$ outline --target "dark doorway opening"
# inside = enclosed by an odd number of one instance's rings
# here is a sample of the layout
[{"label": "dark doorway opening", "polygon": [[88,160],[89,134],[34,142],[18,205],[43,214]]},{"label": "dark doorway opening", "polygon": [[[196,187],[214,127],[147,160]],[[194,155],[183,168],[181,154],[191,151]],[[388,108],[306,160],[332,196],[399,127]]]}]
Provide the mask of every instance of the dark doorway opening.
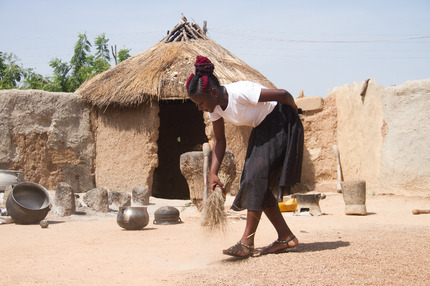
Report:
[{"label": "dark doorway opening", "polygon": [[201,145],[208,141],[205,132],[205,127],[202,112],[198,110],[195,104],[189,100],[184,101],[178,100],[159,101],[159,115],[160,121],[158,145],[158,154],[159,166],[154,170],[153,181],[152,196],[160,198],[173,199],[189,199],[190,197],[188,185],[180,170],[180,155],[186,152],[201,150]]}]

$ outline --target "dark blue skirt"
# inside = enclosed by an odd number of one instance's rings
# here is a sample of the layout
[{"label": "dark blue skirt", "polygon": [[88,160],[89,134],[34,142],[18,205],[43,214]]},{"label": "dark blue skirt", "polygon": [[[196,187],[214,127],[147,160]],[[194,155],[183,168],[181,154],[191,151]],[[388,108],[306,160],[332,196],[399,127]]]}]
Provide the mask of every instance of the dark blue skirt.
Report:
[{"label": "dark blue skirt", "polygon": [[275,196],[281,197],[285,192],[289,193],[291,187],[300,181],[303,156],[304,134],[303,126],[297,113],[289,106],[278,104],[272,112],[256,127],[252,131],[250,135],[246,157],[240,183],[240,188],[231,208],[237,211],[245,209],[253,211],[263,211],[267,208],[277,206],[277,200]]}]

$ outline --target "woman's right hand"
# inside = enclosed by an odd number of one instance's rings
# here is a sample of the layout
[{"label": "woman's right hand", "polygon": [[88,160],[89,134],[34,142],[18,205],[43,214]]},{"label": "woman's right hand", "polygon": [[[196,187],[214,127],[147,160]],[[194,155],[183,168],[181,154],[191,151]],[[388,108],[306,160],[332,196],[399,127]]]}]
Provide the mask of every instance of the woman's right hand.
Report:
[{"label": "woman's right hand", "polygon": [[210,179],[210,191],[213,192],[216,186],[220,186],[223,191],[224,191],[225,186],[224,185],[220,180],[218,176],[214,174],[211,174]]}]

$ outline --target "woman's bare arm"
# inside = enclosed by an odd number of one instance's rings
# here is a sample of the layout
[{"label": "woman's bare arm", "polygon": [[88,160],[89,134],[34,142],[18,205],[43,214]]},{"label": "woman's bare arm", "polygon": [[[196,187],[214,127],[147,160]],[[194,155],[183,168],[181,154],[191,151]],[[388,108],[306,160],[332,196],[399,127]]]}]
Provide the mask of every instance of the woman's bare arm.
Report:
[{"label": "woman's bare arm", "polygon": [[262,89],[260,95],[259,102],[276,101],[282,104],[291,106],[296,112],[298,112],[298,108],[294,101],[294,99],[292,95],[287,91],[282,89]]},{"label": "woman's bare arm", "polygon": [[220,185],[222,188],[224,187],[217,174],[218,174],[219,169],[225,153],[226,145],[225,130],[223,117],[218,120],[213,122],[212,121],[213,126],[214,136],[214,143],[212,155],[212,159],[210,175],[210,186],[211,190],[214,190],[216,185]]}]

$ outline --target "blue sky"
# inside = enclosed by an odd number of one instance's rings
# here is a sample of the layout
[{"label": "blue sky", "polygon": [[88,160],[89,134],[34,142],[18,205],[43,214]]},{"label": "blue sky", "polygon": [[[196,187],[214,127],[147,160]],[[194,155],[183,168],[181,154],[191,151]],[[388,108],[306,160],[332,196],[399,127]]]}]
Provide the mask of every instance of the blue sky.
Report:
[{"label": "blue sky", "polygon": [[259,71],[280,88],[288,89],[296,98],[302,88],[306,96],[327,96],[328,91],[335,87],[371,78],[376,79],[377,84],[387,86],[400,84],[408,80],[430,78],[430,0],[399,1],[395,0],[325,1],[308,0],[296,1],[259,1],[253,0],[183,1],[81,0],[68,1],[54,0],[0,0],[0,51],[15,53],[25,68],[34,68],[36,72],[48,76],[53,74],[48,62],[56,57],[66,62],[70,61],[79,33],[86,33],[91,43],[100,33],[105,33],[110,45],[117,45],[118,49],[129,48],[132,55],[145,51],[164,37],[165,33],[179,22],[181,13],[201,26],[205,19],[208,23],[208,36]]}]

